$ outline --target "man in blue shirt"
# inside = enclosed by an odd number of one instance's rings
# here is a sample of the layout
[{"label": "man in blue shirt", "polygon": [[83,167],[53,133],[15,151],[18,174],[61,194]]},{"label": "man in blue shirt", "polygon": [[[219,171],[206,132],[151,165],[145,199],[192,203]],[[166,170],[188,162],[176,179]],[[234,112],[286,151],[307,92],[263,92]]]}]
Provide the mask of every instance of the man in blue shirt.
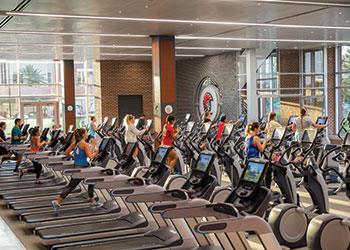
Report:
[{"label": "man in blue shirt", "polygon": [[20,128],[22,124],[22,120],[20,118],[16,118],[15,121],[15,125],[12,130],[11,135],[11,144],[13,145],[17,145],[21,143],[21,140],[25,140],[27,137],[28,136],[22,136],[22,133]]}]

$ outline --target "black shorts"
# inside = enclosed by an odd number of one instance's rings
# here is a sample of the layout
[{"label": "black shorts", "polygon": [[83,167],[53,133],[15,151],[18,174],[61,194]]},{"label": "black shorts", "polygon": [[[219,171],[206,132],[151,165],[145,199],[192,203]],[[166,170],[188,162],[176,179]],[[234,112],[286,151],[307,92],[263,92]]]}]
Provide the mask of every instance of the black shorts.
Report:
[{"label": "black shorts", "polygon": [[9,153],[8,150],[4,147],[0,146],[0,156],[5,155],[7,155]]}]

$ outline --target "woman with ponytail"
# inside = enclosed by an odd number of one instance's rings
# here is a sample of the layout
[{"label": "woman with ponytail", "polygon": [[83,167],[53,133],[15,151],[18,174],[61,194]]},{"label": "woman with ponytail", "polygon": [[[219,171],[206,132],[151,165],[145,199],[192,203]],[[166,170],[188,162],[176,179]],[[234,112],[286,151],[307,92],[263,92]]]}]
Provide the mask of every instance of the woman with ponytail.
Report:
[{"label": "woman with ponytail", "polygon": [[260,152],[263,152],[266,146],[267,142],[267,140],[264,141],[264,143],[261,143],[260,138],[256,135],[258,134],[260,130],[260,126],[258,122],[254,122],[247,125],[246,131],[245,150],[247,159],[256,158],[260,158]]},{"label": "woman with ponytail", "polygon": [[301,141],[301,138],[305,130],[311,128],[311,127],[319,129],[320,128],[324,128],[328,126],[326,125],[321,125],[315,124],[307,114],[307,110],[305,108],[301,108],[300,111],[299,117],[296,118],[293,123],[292,128],[293,132],[295,132],[295,140],[300,141]]},{"label": "woman with ponytail", "polygon": [[[79,128],[74,131],[74,141],[68,148],[65,152],[67,156],[74,159],[74,166],[78,168],[84,168],[89,167],[89,163],[88,158],[90,159],[94,158],[97,154],[99,150],[92,150],[93,146],[86,142],[88,135],[88,131],[84,128]],[[60,207],[64,200],[80,183],[84,179],[71,178],[70,183],[66,186],[64,188],[62,192],[56,199],[57,200],[52,201],[52,207],[56,213],[58,212]],[[88,192],[91,204],[91,205],[95,205],[96,201],[94,197],[94,185],[88,185]]]}]

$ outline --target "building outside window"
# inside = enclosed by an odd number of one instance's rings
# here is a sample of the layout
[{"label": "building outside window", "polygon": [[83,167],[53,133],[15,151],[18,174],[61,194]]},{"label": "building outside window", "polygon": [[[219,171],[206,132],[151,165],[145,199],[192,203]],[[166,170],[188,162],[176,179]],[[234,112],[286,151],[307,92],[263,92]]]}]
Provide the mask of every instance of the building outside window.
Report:
[{"label": "building outside window", "polygon": [[342,119],[348,116],[350,112],[350,46],[342,46],[336,48],[336,87],[337,113],[336,111],[337,117],[337,127],[339,128],[341,124]]}]

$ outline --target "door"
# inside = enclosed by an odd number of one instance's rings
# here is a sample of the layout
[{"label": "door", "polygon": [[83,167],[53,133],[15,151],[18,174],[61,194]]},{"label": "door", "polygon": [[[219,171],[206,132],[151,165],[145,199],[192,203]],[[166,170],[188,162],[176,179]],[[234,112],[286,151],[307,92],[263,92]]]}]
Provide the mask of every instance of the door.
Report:
[{"label": "door", "polygon": [[56,102],[47,102],[49,103],[40,102],[38,103],[32,102],[28,103],[22,103],[21,106],[21,116],[25,124],[30,124],[30,127],[36,126],[40,126],[41,129],[47,128],[51,128],[52,126],[53,125],[58,123],[58,103]]},{"label": "door", "polygon": [[119,122],[122,123],[124,118],[126,114],[131,114],[135,116],[136,118],[141,116],[143,112],[143,99],[142,95],[119,95],[118,98],[118,106]]}]

